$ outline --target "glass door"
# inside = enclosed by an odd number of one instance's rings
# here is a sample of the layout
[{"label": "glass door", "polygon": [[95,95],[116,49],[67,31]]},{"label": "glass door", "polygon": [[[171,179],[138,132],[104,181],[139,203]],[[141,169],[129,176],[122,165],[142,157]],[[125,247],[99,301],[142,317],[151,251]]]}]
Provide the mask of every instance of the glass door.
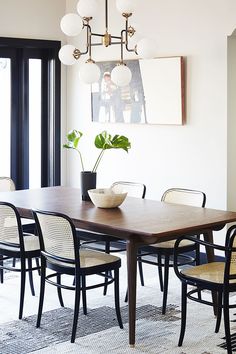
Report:
[{"label": "glass door", "polygon": [[1,150],[0,159],[0,176],[10,176],[11,170],[11,164],[10,160],[11,152],[11,111],[10,107],[11,101],[11,59],[6,57],[0,57],[0,152]]},{"label": "glass door", "polygon": [[60,184],[60,140],[60,63],[58,57],[58,52],[60,48],[60,42],[56,41],[17,39],[0,37],[0,148],[2,152],[0,159],[0,176],[10,176],[14,181],[17,189],[37,188]]}]

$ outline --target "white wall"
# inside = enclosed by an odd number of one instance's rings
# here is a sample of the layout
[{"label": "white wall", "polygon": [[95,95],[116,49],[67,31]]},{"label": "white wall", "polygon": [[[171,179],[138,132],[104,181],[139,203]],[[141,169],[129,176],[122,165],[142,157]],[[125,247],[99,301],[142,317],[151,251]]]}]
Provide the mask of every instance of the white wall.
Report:
[{"label": "white wall", "polygon": [[5,37],[30,38],[37,39],[42,39],[61,40],[63,37],[60,30],[60,18],[64,15],[65,9],[65,0],[19,0],[0,0],[0,36]]},{"label": "white wall", "polygon": [[[226,209],[227,182],[227,36],[231,34],[236,25],[236,4],[235,0],[158,0],[148,0],[148,7],[146,1],[139,2],[133,21],[139,34],[156,39],[158,46],[158,56],[182,55],[186,57],[186,86],[187,124],[183,126],[167,126],[111,124],[91,123],[90,88],[79,83],[78,74],[79,63],[67,69],[67,110],[65,103],[65,67],[62,67],[63,79],[62,136],[68,129],[77,128],[84,132],[82,148],[84,154],[87,169],[91,168],[98,153],[92,143],[95,135],[105,129],[112,133],[126,134],[132,142],[132,148],[128,154],[122,151],[107,151],[98,170],[98,185],[107,186],[115,180],[121,179],[141,181],[147,185],[147,198],[159,199],[164,190],[173,186],[201,189],[207,193],[207,206]],[[77,0],[0,0],[0,36],[65,40],[59,28],[60,18],[67,12],[75,11]],[[80,169],[78,156],[70,151],[63,151],[63,157],[68,156],[67,166],[63,165],[63,176],[67,174],[67,184],[79,186],[79,175]],[[120,51],[116,48],[96,48],[93,59],[98,60],[117,59]],[[115,1],[111,1],[111,32],[119,33],[122,22],[114,6]],[[95,30],[101,32],[105,28],[101,17],[94,22]],[[104,0],[99,0],[102,10]],[[135,58],[130,55],[126,58]],[[78,46],[77,40],[73,40]]]},{"label": "white wall", "polygon": [[[0,0],[0,36],[4,37],[28,38],[50,40],[64,40],[64,37],[60,29],[60,20],[66,10],[66,5],[65,0]],[[65,134],[65,114],[66,108],[65,95],[66,83],[65,85],[66,75],[66,69],[62,66],[62,115],[64,118],[62,121],[62,133],[63,139]],[[65,183],[65,174],[66,170],[64,166],[65,164],[64,159],[62,162],[62,182]]]},{"label": "white wall", "polygon": [[236,151],[235,135],[236,127],[236,122],[235,118],[236,112],[235,88],[236,82],[236,31],[234,31],[232,35],[228,37],[228,84],[227,88],[228,112],[227,142],[228,152],[228,158],[227,162],[228,166],[227,185],[227,205],[230,210],[236,210],[236,190],[235,186],[236,176],[236,163],[235,165]]},{"label": "white wall", "polygon": [[[143,36],[150,36],[156,39],[158,46],[158,56],[168,56],[181,55],[186,57],[186,90],[187,124],[183,126],[104,124],[91,122],[90,89],[79,82],[78,75],[79,63],[68,69],[68,108],[67,112],[68,124],[68,129],[76,128],[84,132],[82,148],[87,168],[90,169],[97,153],[92,143],[93,137],[98,133],[105,129],[112,133],[126,134],[132,142],[132,147],[128,155],[122,151],[107,151],[98,170],[98,186],[109,186],[113,181],[122,179],[144,182],[147,186],[147,198],[160,199],[164,190],[170,187],[183,187],[204,190],[207,195],[207,207],[226,209],[227,202],[227,36],[231,34],[236,24],[236,0],[150,0],[139,2],[137,10],[133,18],[137,29]],[[67,183],[79,187],[79,173],[80,169],[78,157],[73,151],[68,151]],[[106,60],[118,58],[118,48],[114,47],[110,48],[96,48],[94,55],[95,60]],[[110,19],[118,33],[119,16],[112,4],[116,2],[110,1],[112,6]],[[75,12],[77,0],[67,0],[67,12]],[[102,19],[100,21],[101,26],[99,30],[99,18],[95,22],[95,30],[103,31],[104,27]],[[81,46],[77,40],[72,40],[75,45]],[[99,0],[102,8],[103,1]],[[80,62],[85,61],[82,56]],[[152,89],[155,90],[155,82]]]}]

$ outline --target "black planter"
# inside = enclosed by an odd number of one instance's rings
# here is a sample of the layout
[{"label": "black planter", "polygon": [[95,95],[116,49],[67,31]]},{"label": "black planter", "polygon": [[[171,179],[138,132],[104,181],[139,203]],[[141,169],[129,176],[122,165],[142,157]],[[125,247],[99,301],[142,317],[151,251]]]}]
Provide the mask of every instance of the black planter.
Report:
[{"label": "black planter", "polygon": [[81,190],[82,200],[86,201],[90,201],[90,198],[88,194],[88,190],[91,189],[95,189],[96,187],[96,172],[86,171],[82,171],[81,174]]}]

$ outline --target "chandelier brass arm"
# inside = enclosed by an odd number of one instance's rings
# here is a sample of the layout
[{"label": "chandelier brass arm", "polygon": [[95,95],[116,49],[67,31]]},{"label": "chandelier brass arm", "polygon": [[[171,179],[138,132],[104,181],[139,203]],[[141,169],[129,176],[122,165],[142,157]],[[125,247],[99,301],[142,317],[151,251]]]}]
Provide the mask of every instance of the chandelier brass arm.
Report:
[{"label": "chandelier brass arm", "polygon": [[[64,45],[59,52],[59,59],[66,65],[73,65],[80,57],[88,54],[88,58],[85,64],[82,65],[80,69],[80,76],[83,81],[87,83],[92,83],[98,81],[100,76],[100,69],[92,57],[94,53],[91,48],[102,45],[108,47],[114,45],[120,45],[120,56],[118,64],[120,66],[114,68],[111,73],[111,78],[114,83],[119,86],[123,86],[128,85],[132,77],[132,74],[129,68],[124,64],[124,49],[128,52],[132,52],[140,56],[145,58],[154,56],[155,48],[155,43],[151,42],[147,39],[141,39],[132,49],[130,45],[130,38],[133,37],[136,31],[134,27],[129,24],[129,18],[133,15],[135,0],[116,0],[116,5],[118,10],[125,20],[124,27],[120,32],[120,35],[115,35],[109,32],[109,16],[108,0],[104,0],[105,6],[105,26],[103,33],[97,33],[92,31],[91,21],[99,13],[98,0],[79,0],[77,7],[78,14],[69,13],[62,18],[61,23],[61,30],[68,36],[76,36],[85,28],[87,32],[85,47],[87,48],[83,51],[70,44]],[[95,38],[101,38],[100,42],[93,39]]]}]

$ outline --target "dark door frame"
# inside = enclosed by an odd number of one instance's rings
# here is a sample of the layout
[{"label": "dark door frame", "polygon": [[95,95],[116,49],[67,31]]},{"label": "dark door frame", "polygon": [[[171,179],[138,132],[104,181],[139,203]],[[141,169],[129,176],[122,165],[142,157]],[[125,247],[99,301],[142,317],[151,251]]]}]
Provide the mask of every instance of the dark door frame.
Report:
[{"label": "dark door frame", "polygon": [[37,58],[42,60],[42,84],[41,123],[41,142],[41,183],[42,187],[47,186],[60,185],[61,179],[61,122],[60,124],[61,106],[61,66],[58,57],[58,52],[61,46],[61,41],[56,41],[12,38],[0,37],[0,57],[11,57],[11,162],[11,176],[15,183],[17,189],[24,189],[29,187],[29,94],[28,59]]}]

